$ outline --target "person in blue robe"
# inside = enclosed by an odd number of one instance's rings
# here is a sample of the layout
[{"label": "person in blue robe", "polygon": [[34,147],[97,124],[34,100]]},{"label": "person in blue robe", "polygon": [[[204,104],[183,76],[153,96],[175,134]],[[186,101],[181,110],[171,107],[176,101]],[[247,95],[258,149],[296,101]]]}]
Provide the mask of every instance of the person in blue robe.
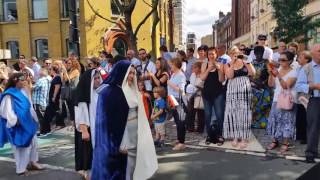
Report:
[{"label": "person in blue robe", "polygon": [[31,100],[28,94],[24,88],[26,87],[26,77],[21,73],[15,73],[10,77],[6,88],[4,92],[1,97],[0,104],[0,147],[2,147],[8,142],[11,144],[14,151],[14,155],[16,163],[16,173],[20,175],[26,174],[28,165],[30,165],[32,169],[41,170],[44,168],[39,164],[37,163],[38,159],[37,144],[36,134],[38,127],[38,120],[35,112],[31,104]]},{"label": "person in blue robe", "polygon": [[103,83],[98,90],[99,97],[98,98],[95,131],[95,147],[94,147],[91,179],[98,180],[144,180],[149,178],[154,174],[158,167],[157,159],[150,128],[144,108],[141,94],[139,92],[137,83],[136,72],[130,61],[122,60],[115,64],[112,71],[108,77]]}]

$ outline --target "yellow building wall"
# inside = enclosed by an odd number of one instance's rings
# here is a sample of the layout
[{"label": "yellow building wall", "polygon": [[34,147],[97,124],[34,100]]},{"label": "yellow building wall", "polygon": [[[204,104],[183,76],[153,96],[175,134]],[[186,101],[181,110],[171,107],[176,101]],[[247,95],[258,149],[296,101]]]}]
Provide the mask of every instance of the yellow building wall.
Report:
[{"label": "yellow building wall", "polygon": [[[49,57],[54,58],[67,57],[67,48],[66,39],[68,39],[69,33],[69,19],[65,19],[61,18],[61,0],[48,1],[48,19],[44,20],[32,20],[32,8],[31,1],[23,0],[17,0],[18,22],[0,22],[0,48],[6,48],[6,42],[12,40],[18,40],[20,54],[24,54],[28,58],[36,55],[35,39],[48,39],[48,43]],[[86,0],[79,0],[80,16],[78,24],[80,32],[80,51],[81,57],[93,56],[97,56],[99,51],[103,49],[103,38],[107,30],[115,25],[97,16],[90,8]],[[166,37],[167,42],[169,42],[168,12],[164,12],[167,10],[167,0],[160,0],[163,5],[163,9],[158,11],[163,15],[157,27],[156,39],[151,40],[151,35],[153,18],[151,15],[141,28],[137,36],[138,40],[138,48],[142,47],[150,51],[152,47],[152,41],[157,41],[157,56],[159,56],[160,37]],[[93,6],[100,14],[109,19],[115,20],[119,17],[111,15],[111,4],[110,0],[89,0]],[[151,9],[149,6],[142,1],[138,0],[132,18],[133,29],[135,29],[141,21]],[[162,21],[162,32],[160,32],[160,24]],[[146,0],[150,5],[152,0]],[[163,24],[167,22],[167,26]]]}]

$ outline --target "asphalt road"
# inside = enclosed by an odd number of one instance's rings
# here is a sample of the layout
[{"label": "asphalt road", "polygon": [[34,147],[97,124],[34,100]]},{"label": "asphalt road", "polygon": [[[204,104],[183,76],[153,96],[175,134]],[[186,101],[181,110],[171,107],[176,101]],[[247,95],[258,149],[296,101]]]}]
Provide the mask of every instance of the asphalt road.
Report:
[{"label": "asphalt road", "polygon": [[[159,170],[151,180],[231,180],[292,180],[297,178],[312,167],[312,165],[301,162],[282,159],[276,159],[265,157],[260,157],[238,154],[204,150],[189,150],[180,153],[172,152],[168,147],[159,152]],[[81,179],[76,173],[60,170],[48,170],[40,172],[34,172],[26,177],[19,177],[15,175],[14,163],[0,161],[0,180],[43,180],[76,180]],[[60,159],[58,163],[62,165],[65,163]],[[42,163],[49,159],[39,159]]]}]

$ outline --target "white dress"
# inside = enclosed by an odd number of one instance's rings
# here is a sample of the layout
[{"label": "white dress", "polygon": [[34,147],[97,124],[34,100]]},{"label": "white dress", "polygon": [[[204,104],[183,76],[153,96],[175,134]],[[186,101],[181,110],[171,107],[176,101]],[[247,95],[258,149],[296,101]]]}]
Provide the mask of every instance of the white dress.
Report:
[{"label": "white dress", "polygon": [[[28,147],[24,148],[19,148],[13,145],[11,145],[13,150],[14,150],[14,154],[16,166],[16,173],[21,173],[25,172],[27,167],[30,162],[37,162],[38,160],[38,156],[37,147],[38,147],[37,143],[37,139],[36,135],[35,135],[31,143]],[[0,106],[0,116],[6,119],[7,121],[7,125],[6,123],[7,128],[10,128],[15,126],[18,118],[13,110],[12,104],[12,100],[11,96],[7,95],[8,96],[4,96]],[[38,119],[34,110],[32,106],[31,106],[30,110],[33,118],[34,118],[34,120],[38,121]],[[28,98],[30,102],[30,98],[26,95],[26,92],[22,90],[23,94],[28,97]]]}]

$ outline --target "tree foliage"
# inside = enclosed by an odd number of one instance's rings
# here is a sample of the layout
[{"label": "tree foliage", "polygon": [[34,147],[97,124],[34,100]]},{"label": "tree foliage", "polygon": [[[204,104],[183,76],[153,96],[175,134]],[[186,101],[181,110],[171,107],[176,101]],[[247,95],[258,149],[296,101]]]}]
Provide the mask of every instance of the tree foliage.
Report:
[{"label": "tree foliage", "polygon": [[274,9],[274,15],[277,20],[277,26],[274,31],[275,36],[280,39],[284,39],[287,43],[295,40],[302,42],[306,42],[311,38],[307,36],[309,31],[313,30],[318,27],[320,27],[320,19],[315,19],[311,16],[305,16],[304,8],[308,4],[308,0],[271,0],[271,3]]}]

